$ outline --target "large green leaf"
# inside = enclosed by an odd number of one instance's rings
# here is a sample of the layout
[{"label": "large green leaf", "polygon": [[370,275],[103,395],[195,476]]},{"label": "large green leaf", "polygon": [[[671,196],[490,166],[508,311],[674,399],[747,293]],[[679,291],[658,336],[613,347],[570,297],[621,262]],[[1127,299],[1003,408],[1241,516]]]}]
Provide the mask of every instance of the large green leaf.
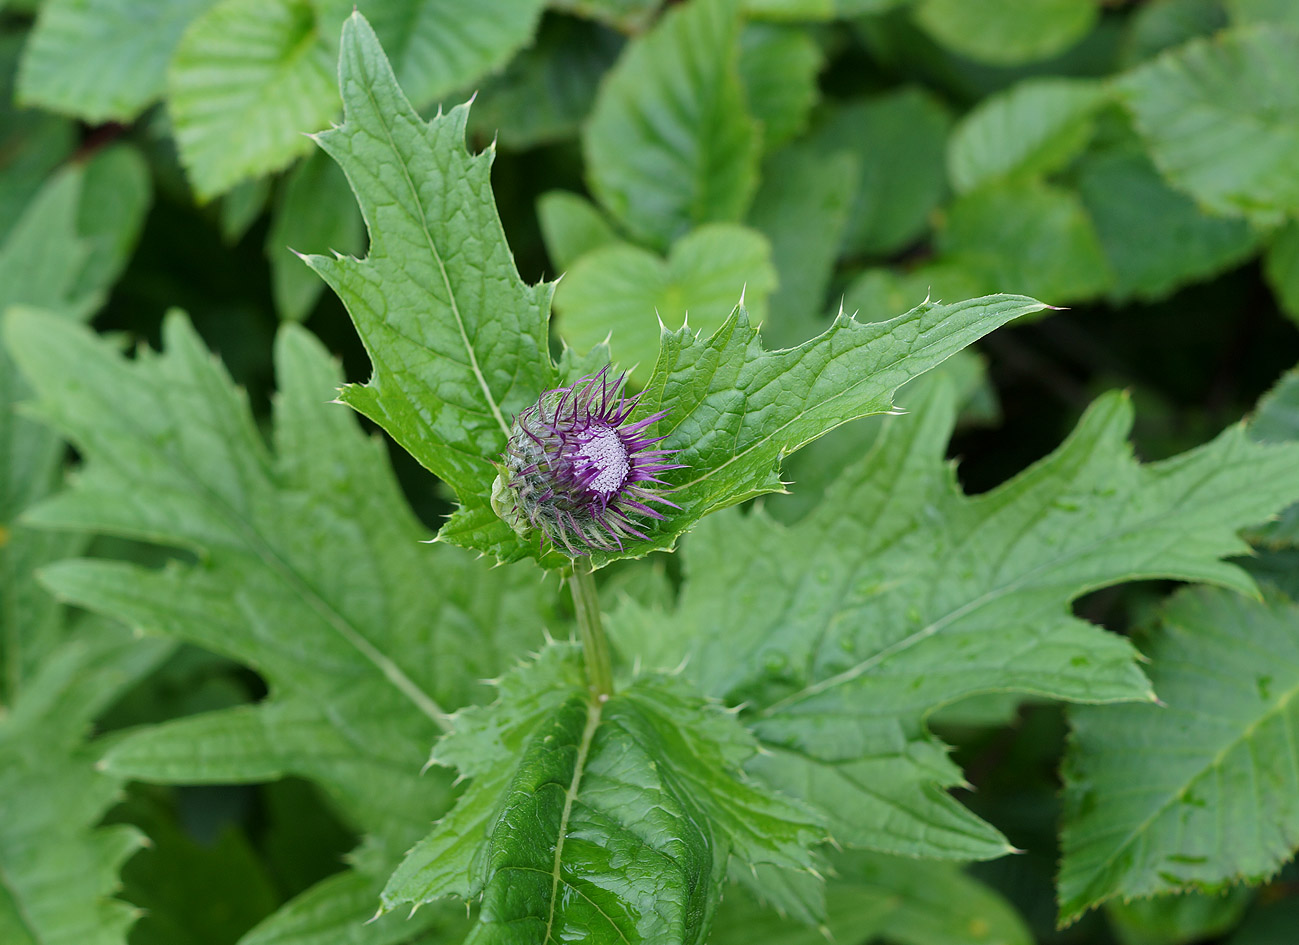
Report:
[{"label": "large green leaf", "polygon": [[537,202],[537,215],[547,252],[558,273],[562,273],[588,253],[619,241],[618,235],[597,207],[586,198],[570,191],[554,190],[543,193]]},{"label": "large green leaf", "polygon": [[685,324],[709,336],[725,322],[741,292],[759,320],[765,315],[768,297],[777,282],[768,241],[759,232],[734,224],[707,224],[674,241],[666,260],[637,247],[621,242],[600,248],[580,258],[564,277],[555,295],[559,330],[566,341],[583,352],[611,337],[611,351],[622,364],[633,365],[632,378],[638,385],[647,381],[658,354],[660,334],[664,328],[675,331]]},{"label": "large green leaf", "polygon": [[740,221],[756,188],[760,138],[758,126],[748,113],[738,66],[740,26],[737,0],[696,0],[669,11],[650,32],[632,42],[602,86],[583,138],[587,175],[594,195],[632,234],[660,250],[698,224],[710,222]]},{"label": "large green leaf", "polygon": [[1211,40],[1195,40],[1126,75],[1118,85],[1157,166],[1173,185],[1187,192],[1212,213],[1250,216],[1262,222],[1277,223],[1283,214],[1299,211],[1299,58],[1294,55],[1297,34],[1290,29],[1263,27],[1223,32]]},{"label": "large green leaf", "polygon": [[130,0],[52,0],[43,4],[25,51],[19,82],[20,101],[98,123],[108,120],[130,121],[163,94],[168,63],[187,25],[213,4],[214,0],[157,0],[149,5],[147,25],[142,21],[140,6]]},{"label": "large green leaf", "polygon": [[1282,311],[1295,322],[1299,324],[1299,222],[1292,221],[1273,234],[1265,255],[1264,270]]},{"label": "large green leaf", "polygon": [[337,112],[338,100],[331,58],[317,32],[315,16],[308,0],[222,0],[187,28],[172,60],[168,81],[169,110],[180,155],[198,197],[209,200],[246,179],[278,170],[312,149],[303,133],[324,126]]},{"label": "large green leaf", "polygon": [[369,384],[345,387],[341,398],[385,428],[412,455],[456,491],[462,505],[492,517],[488,497],[513,416],[559,382],[548,352],[547,322],[552,285],[527,286],[519,278],[492,199],[489,176],[492,152],[470,156],[462,143],[468,108],[463,105],[426,124],[405,99],[369,25],[357,14],[345,24],[339,73],[345,102],[345,124],[317,137],[320,145],[345,169],[371,233],[367,258],[312,256],[307,261],[342,297],[370,355],[375,370]]},{"label": "large green leaf", "polygon": [[1095,81],[1054,77],[1026,80],[1001,94],[984,100],[958,124],[948,144],[947,165],[952,184],[962,194],[987,182],[1038,177],[1063,167],[1085,148],[1092,133],[1092,118],[1107,99],[1106,87]]},{"label": "large green leaf", "polygon": [[[1249,424],[1250,435],[1263,442],[1299,442],[1299,370],[1290,370],[1259,401],[1258,407]],[[1290,507],[1273,518],[1252,528],[1248,536],[1252,542],[1269,547],[1299,546],[1299,504]]]},{"label": "large green leaf", "polygon": [[749,782],[737,767],[758,748],[733,715],[690,694],[676,680],[650,676],[607,698],[593,700],[585,685],[578,652],[572,645],[551,645],[536,659],[505,676],[497,704],[460,711],[451,721],[451,733],[437,745],[432,760],[474,779],[454,810],[409,854],[383,895],[386,908],[453,895],[483,902],[470,942],[703,943],[731,856],[746,870],[761,864],[783,871],[808,871],[817,863],[813,848],[825,835],[810,812]]},{"label": "large green leaf", "polygon": [[1100,0],[919,0],[915,15],[917,22],[944,46],[976,61],[1006,66],[1041,60],[1063,51],[1087,34],[1099,18]]},{"label": "large green leaf", "polygon": [[10,320],[8,337],[16,358],[37,387],[40,413],[74,440],[87,462],[75,487],[28,513],[32,524],[117,534],[189,549],[199,562],[156,570],[104,560],[69,561],[46,569],[45,580],[60,596],[150,631],[186,640],[244,662],[266,677],[272,695],[260,703],[196,715],[137,732],[114,747],[104,762],[109,773],[152,781],[190,783],[254,782],[295,774],[316,780],[351,825],[370,834],[379,846],[377,871],[414,840],[451,799],[447,778],[418,776],[448,710],[484,693],[477,679],[492,674],[540,631],[549,592],[531,575],[492,569],[456,549],[420,543],[427,535],[404,503],[388,465],[383,444],[363,436],[350,412],[327,402],[339,381],[337,370],[311,335],[291,326],[282,331],[276,350],[281,387],[275,413],[275,454],[268,452],[239,393],[180,316],[165,324],[166,355],[144,355],[130,363],[74,325],[26,313]]},{"label": "large green leaf", "polygon": [[804,130],[810,113],[818,98],[817,75],[824,64],[824,54],[813,37],[807,31],[792,27],[753,23],[746,25],[741,33],[739,67],[747,101],[754,117],[761,123],[764,152],[770,152],[791,140]]},{"label": "large green leaf", "polygon": [[1059,450],[997,489],[971,498],[961,494],[944,453],[956,410],[951,386],[935,383],[908,418],[892,420],[866,457],[847,468],[815,511],[792,526],[781,526],[761,510],[713,515],[687,544],[685,585],[677,609],[661,614],[628,604],[617,623],[622,649],[648,667],[680,664],[704,692],[743,707],[741,715],[768,750],[749,763],[750,772],[829,811],[831,835],[842,843],[913,856],[987,859],[1009,851],[1004,839],[942,790],[961,783],[961,773],[924,724],[933,709],[974,693],[1011,690],[1090,703],[1153,698],[1129,643],[1071,615],[1068,604],[1091,590],[1129,580],[1158,577],[1209,581],[1248,591],[1254,585],[1242,571],[1217,559],[1245,550],[1235,531],[1299,495],[1299,447],[1254,444],[1238,426],[1205,447],[1164,462],[1141,467],[1124,441],[1132,420],[1127,399],[1113,394],[1098,400]]},{"label": "large green leaf", "polygon": [[1226,6],[1234,22],[1245,24],[1254,23],[1278,23],[1299,26],[1299,9],[1287,0],[1225,0]]},{"label": "large green leaf", "polygon": [[1060,878],[1060,918],[1066,923],[1112,896],[1137,897],[1195,888],[1214,891],[1235,880],[1258,881],[1276,872],[1299,848],[1299,741],[1299,607],[1278,592],[1266,592],[1262,601],[1216,589],[1191,589],[1178,594],[1162,612],[1160,625],[1146,649],[1152,680],[1164,705],[1082,708],[1072,712],[1073,735],[1065,765],[1065,810]]}]

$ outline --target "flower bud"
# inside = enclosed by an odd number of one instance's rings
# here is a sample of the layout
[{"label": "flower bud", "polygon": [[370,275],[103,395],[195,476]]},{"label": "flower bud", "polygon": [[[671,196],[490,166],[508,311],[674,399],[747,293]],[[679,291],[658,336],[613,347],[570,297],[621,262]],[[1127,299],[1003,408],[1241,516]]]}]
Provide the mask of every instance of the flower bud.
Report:
[{"label": "flower bud", "polygon": [[644,432],[666,414],[665,410],[632,423],[627,423],[641,396],[625,397],[625,374],[610,383],[607,366],[595,375],[580,379],[571,386],[549,390],[515,419],[504,457],[504,468],[493,489],[492,507],[521,534],[537,530],[544,545],[547,539],[574,557],[589,554],[591,550],[622,551],[625,538],[649,539],[635,524],[639,518],[660,519],[665,517],[647,502],[677,508],[655,485],[665,485],[655,474],[683,466],[662,461],[675,451],[650,448],[666,437],[645,437]]}]

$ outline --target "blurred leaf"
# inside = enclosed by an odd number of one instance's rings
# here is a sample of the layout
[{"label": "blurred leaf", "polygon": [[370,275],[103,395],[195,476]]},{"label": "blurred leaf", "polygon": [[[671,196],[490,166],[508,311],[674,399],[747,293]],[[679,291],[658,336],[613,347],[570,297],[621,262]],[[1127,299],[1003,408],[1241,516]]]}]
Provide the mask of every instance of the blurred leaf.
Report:
[{"label": "blurred leaf", "polygon": [[806,127],[809,115],[819,97],[817,77],[824,64],[823,54],[815,40],[807,31],[791,27],[750,22],[743,29],[740,36],[739,70],[750,112],[762,125],[763,150],[770,153],[800,134]]},{"label": "blurred leaf", "polygon": [[487,80],[475,98],[469,125],[471,134],[496,139],[503,148],[522,150],[575,137],[592,107],[600,81],[616,61],[624,45],[622,38],[611,30],[578,21],[554,18],[544,21],[533,45],[518,53],[500,75]]},{"label": "blurred leaf", "polygon": [[[448,94],[475,84],[483,77],[504,67],[520,49],[529,44],[535,33],[545,0],[310,0],[316,9],[322,37],[332,54],[338,50],[338,37],[345,20],[356,10],[369,20],[394,64],[400,84],[409,100],[419,109],[444,99]],[[314,130],[325,123],[319,122],[302,130]]]},{"label": "blurred leaf", "polygon": [[852,313],[862,321],[875,321],[886,317],[890,313],[920,304],[927,299],[939,301],[976,295],[984,290],[984,280],[981,274],[956,262],[930,262],[908,271],[880,268],[867,269],[851,282],[845,291],[842,304],[845,311]]},{"label": "blurred leaf", "polygon": [[1085,148],[1092,133],[1092,116],[1108,100],[1104,85],[1094,81],[1051,77],[1027,80],[1000,94],[986,99],[961,120],[950,139],[947,155],[948,173],[957,192],[964,193],[988,182],[1039,177],[1064,167]]},{"label": "blurred leaf", "polygon": [[309,0],[221,0],[187,29],[175,53],[168,76],[168,103],[180,156],[199,199],[209,200],[248,178],[279,170],[311,150],[311,140],[304,135],[327,124],[339,109],[331,56],[321,41]]},{"label": "blurred leaf", "polygon": [[232,245],[240,241],[246,232],[260,216],[266,207],[271,191],[271,183],[269,178],[256,178],[243,181],[224,194],[220,201],[219,219],[222,236],[226,243]]},{"label": "blurred leaf", "polygon": [[1077,177],[1078,191],[1091,217],[1115,281],[1107,293],[1117,302],[1133,298],[1148,300],[1161,299],[1186,284],[1207,279],[1246,261],[1257,252],[1261,236],[1246,221],[1205,215],[1187,195],[1169,188],[1144,154],[1134,148],[1093,153],[1082,158]]},{"label": "blurred leaf", "polygon": [[1193,893],[1127,901],[1110,900],[1104,910],[1121,945],[1188,945],[1217,937],[1236,925],[1253,900],[1254,890],[1244,887],[1235,887],[1223,893],[1212,895]]},{"label": "blurred leaf", "polygon": [[1146,896],[1196,889],[1212,893],[1233,881],[1257,882],[1273,874],[1299,847],[1299,769],[1295,768],[1299,681],[1299,607],[1280,594],[1265,589],[1263,602],[1221,589],[1196,588],[1179,592],[1163,610],[1161,625],[1146,649],[1153,683],[1164,705],[1081,708],[1072,711],[1073,735],[1064,767],[1065,797],[1059,889],[1061,923],[1072,922],[1085,910],[1115,896]]},{"label": "blurred leaf", "polygon": [[[1260,400],[1256,411],[1249,424],[1250,435],[1259,441],[1279,443],[1299,441],[1299,370],[1290,370]],[[1274,548],[1299,546],[1299,505],[1294,505],[1276,516],[1250,530],[1250,540],[1261,545]]]},{"label": "blurred leaf", "polygon": [[1299,222],[1291,221],[1274,234],[1267,248],[1264,258],[1264,272],[1282,311],[1295,322],[1299,324]]},{"label": "blurred leaf", "polygon": [[1194,38],[1209,36],[1227,25],[1227,15],[1221,0],[1154,0],[1137,8],[1129,20],[1121,65],[1129,67],[1152,58],[1165,50],[1178,46]]},{"label": "blurred leaf", "polygon": [[30,683],[0,720],[0,796],[15,815],[0,819],[0,939],[8,945],[38,945],[59,940],[84,945],[122,945],[138,913],[131,905],[109,897],[118,889],[117,868],[145,842],[140,832],[126,825],[94,828],[106,811],[118,798],[123,781],[98,769],[83,739],[91,722],[115,698],[164,659],[170,647],[162,642],[137,640],[123,628],[96,620],[87,620],[33,672]]},{"label": "blurred leaf", "polygon": [[1211,213],[1248,216],[1262,223],[1275,224],[1286,213],[1299,212],[1299,57],[1294,56],[1296,33],[1275,27],[1224,32],[1211,40],[1195,40],[1122,77],[1117,86],[1161,173],[1176,187],[1187,192]]},{"label": "blurred leaf", "polygon": [[297,254],[336,253],[359,257],[365,250],[364,223],[342,169],[323,152],[316,152],[297,165],[284,182],[273,211],[272,222],[266,237],[265,252],[270,262],[273,298],[280,318],[292,321],[302,321],[312,311],[326,284]]},{"label": "blurred leaf", "polygon": [[618,362],[633,368],[632,376],[639,386],[646,382],[657,361],[661,329],[677,330],[686,322],[691,330],[710,335],[723,324],[742,292],[759,320],[765,315],[768,297],[776,282],[769,243],[760,233],[734,224],[707,224],[674,241],[666,259],[624,242],[602,247],[578,259],[561,282],[555,295],[559,331],[569,344],[584,352],[612,335],[611,348]]},{"label": "blurred leaf", "polygon": [[686,546],[684,586],[676,610],[658,614],[624,603],[615,626],[619,649],[648,668],[675,665],[704,692],[736,707],[765,748],[747,767],[770,785],[830,812],[830,834],[841,843],[898,854],[959,859],[1000,857],[1010,847],[997,831],[958,803],[944,789],[962,783],[961,772],[926,728],[925,717],[937,706],[980,692],[1019,691],[1066,700],[1097,702],[1153,698],[1128,641],[1072,616],[1068,603],[1100,587],[1165,575],[1249,590],[1254,584],[1242,570],[1217,559],[1243,551],[1237,530],[1299,494],[1299,445],[1260,446],[1235,426],[1204,447],[1155,465],[1137,465],[1126,439],[1133,418],[1126,398],[1112,394],[1097,400],[1061,448],[1000,487],[972,498],[962,494],[944,454],[956,412],[951,384],[931,385],[912,416],[891,421],[867,455],[846,468],[814,512],[790,527],[777,524],[764,511],[719,513],[702,522]]},{"label": "blurred leaf", "polygon": [[606,23],[626,33],[635,34],[640,32],[649,25],[663,0],[550,0],[549,7],[569,11],[576,15],[593,19]]},{"label": "blurred leaf", "polygon": [[945,147],[951,120],[945,107],[930,93],[913,87],[829,110],[827,119],[810,135],[812,145],[826,153],[847,150],[859,158],[861,178],[849,222],[844,250],[856,254],[885,255],[901,249],[918,239],[928,228],[930,215],[943,199],[946,190]]},{"label": "blurred leaf", "polygon": [[1292,897],[1269,903],[1251,912],[1237,932],[1225,940],[1227,945],[1289,945],[1293,938],[1294,929],[1299,926],[1299,899]]},{"label": "blurred leaf", "polygon": [[659,250],[697,225],[709,222],[737,222],[744,216],[756,186],[760,142],[758,126],[747,111],[739,69],[740,31],[736,0],[698,0],[669,10],[650,32],[631,42],[601,88],[583,138],[587,177],[594,195],[634,236]]},{"label": "blurred leaf", "polygon": [[[748,223],[768,238],[779,283],[769,302],[769,315],[761,327],[764,340],[773,348],[797,345],[820,333],[827,326],[822,318],[828,286],[849,217],[859,175],[857,158],[846,152],[826,154],[816,147],[798,142],[770,156],[764,164],[763,181],[750,211]],[[904,303],[889,310],[890,314],[913,307]]]},{"label": "blurred leaf", "polygon": [[1093,298],[1107,291],[1114,280],[1094,226],[1076,194],[1041,182],[1015,185],[988,186],[961,197],[950,206],[937,243],[941,257],[982,278],[985,291],[1018,292],[1039,296],[1057,305]]},{"label": "blurred leaf", "polygon": [[744,10],[754,17],[778,21],[783,20],[803,21],[842,18],[878,13],[911,2],[911,0],[744,0]]},{"label": "blurred leaf", "polygon": [[1233,21],[1241,24],[1262,23],[1274,23],[1290,25],[1299,25],[1299,8],[1288,0],[1224,0]]},{"label": "blurred leaf", "polygon": [[704,942],[730,856],[741,869],[763,864],[797,874],[820,862],[811,849],[825,836],[810,812],[745,780],[738,766],[758,748],[732,714],[704,702],[667,677],[649,677],[598,701],[587,691],[577,648],[555,644],[502,679],[497,704],[460,711],[451,721],[451,732],[436,747],[432,759],[474,779],[457,806],[408,856],[384,892],[385,908],[431,901],[447,895],[483,900],[472,941],[622,943],[630,941]]},{"label": "blurred leaf", "polygon": [[34,105],[96,123],[112,120],[131,121],[164,93],[168,63],[186,27],[214,4],[215,0],[151,0],[144,22],[140,5],[130,0],[45,0],[27,45],[19,78],[18,98],[21,103]]},{"label": "blurred leaf", "polygon": [[1098,21],[1100,10],[1099,0],[919,0],[915,10],[916,21],[937,40],[954,51],[975,61],[1003,66],[1011,66],[1041,60],[1062,52],[1083,38]]},{"label": "blurred leaf", "polygon": [[717,927],[708,945],[822,945],[827,941],[865,944],[883,939],[896,945],[1032,945],[1032,937],[1013,908],[996,892],[947,863],[906,859],[856,851],[831,858],[836,877],[827,886],[827,919],[822,929],[776,917],[769,911],[761,909],[746,896],[729,894],[718,910]]},{"label": "blurred leaf", "polygon": [[537,203],[537,214],[548,254],[558,273],[571,269],[576,261],[588,253],[619,241],[616,233],[597,207],[584,197],[568,191],[554,190],[542,194]]}]

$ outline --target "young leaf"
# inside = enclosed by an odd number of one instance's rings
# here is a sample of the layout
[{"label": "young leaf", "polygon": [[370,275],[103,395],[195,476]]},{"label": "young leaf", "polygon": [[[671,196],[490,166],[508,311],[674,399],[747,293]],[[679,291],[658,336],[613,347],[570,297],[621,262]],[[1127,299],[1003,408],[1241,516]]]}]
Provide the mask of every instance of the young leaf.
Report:
[{"label": "young leaf", "polygon": [[609,337],[612,351],[621,364],[632,365],[632,381],[643,386],[653,368],[659,350],[660,332],[688,325],[695,331],[710,335],[724,323],[741,291],[760,321],[765,314],[767,298],[776,283],[769,243],[759,232],[733,224],[707,224],[674,241],[666,259],[624,242],[602,247],[579,259],[560,283],[555,298],[560,333],[569,344],[584,352]]},{"label": "young leaf", "polygon": [[1124,76],[1117,85],[1157,166],[1168,180],[1214,214],[1249,216],[1260,223],[1275,224],[1286,214],[1299,211],[1299,58],[1294,55],[1296,32],[1282,28],[1261,27],[1224,32],[1209,40],[1195,40]]},{"label": "young leaf", "polygon": [[246,179],[278,170],[311,149],[302,132],[325,125],[337,112],[338,102],[331,57],[319,38],[310,0],[221,0],[186,29],[171,64],[168,79],[168,105],[181,158],[199,199],[211,199]]},{"label": "young leaf", "polygon": [[436,746],[432,760],[474,778],[469,788],[432,835],[412,850],[384,893],[385,907],[430,901],[448,895],[483,899],[473,941],[625,943],[629,941],[702,943],[705,939],[731,854],[746,868],[764,864],[782,871],[807,871],[817,862],[811,848],[825,836],[808,811],[749,784],[737,768],[757,747],[731,715],[694,697],[668,677],[648,677],[602,701],[591,701],[574,646],[552,644],[533,662],[512,671],[501,681],[499,701],[490,707],[461,710],[451,721],[451,733]]},{"label": "young leaf", "polygon": [[737,0],[697,0],[670,10],[649,33],[630,44],[602,87],[583,139],[588,179],[595,197],[634,235],[660,251],[695,226],[710,222],[739,222],[756,188],[760,141],[758,126],[747,111],[738,66],[740,25]]},{"label": "young leaf", "polygon": [[188,24],[213,4],[214,0],[155,0],[149,7],[148,28],[142,28],[140,9],[128,0],[52,0],[43,4],[27,44],[19,77],[18,97],[21,102],[68,114],[95,124],[109,120],[130,121],[163,94],[168,62]]},{"label": "young leaf", "polygon": [[1279,593],[1266,590],[1262,602],[1216,589],[1188,589],[1171,599],[1148,649],[1151,678],[1164,705],[1084,708],[1072,711],[1073,735],[1065,765],[1065,809],[1059,890],[1061,923],[1070,923],[1087,909],[1117,895],[1136,897],[1193,889],[1215,892],[1234,880],[1257,882],[1276,872],[1299,846],[1299,771],[1296,766],[1299,699],[1299,607]]},{"label": "young leaf", "polygon": [[[343,167],[358,198],[370,232],[370,251],[366,258],[311,256],[307,261],[342,297],[370,354],[375,372],[369,384],[346,386],[341,399],[381,425],[422,464],[452,487],[463,504],[494,519],[488,498],[513,417],[559,381],[548,352],[547,321],[552,285],[528,286],[519,278],[492,199],[489,176],[492,152],[470,156],[463,145],[467,105],[425,123],[402,95],[373,30],[358,14],[346,22],[339,58],[345,117],[343,125],[316,137],[321,146]],[[507,525],[498,523],[506,539],[519,544]]]},{"label": "young leaf", "polygon": [[1052,77],[1025,81],[998,95],[987,98],[960,121],[949,142],[947,156],[948,173],[955,189],[962,194],[988,182],[1036,178],[1064,166],[1085,148],[1092,133],[1092,118],[1109,97],[1105,86],[1095,81]]},{"label": "young leaf", "polygon": [[620,624],[624,650],[651,666],[675,665],[688,656],[687,671],[704,692],[745,707],[742,717],[767,749],[747,766],[771,784],[828,811],[831,835],[842,843],[913,856],[986,859],[1008,851],[1006,841],[942,790],[962,780],[941,744],[926,731],[925,718],[936,707],[973,693],[1012,690],[1090,703],[1153,698],[1127,642],[1070,615],[1068,604],[1086,592],[1128,580],[1157,577],[1210,581],[1246,591],[1254,586],[1242,571],[1217,559],[1245,550],[1235,531],[1299,495],[1299,447],[1253,444],[1238,426],[1205,447],[1164,462],[1140,467],[1124,441],[1132,419],[1126,399],[1112,395],[1098,400],[1059,450],[997,489],[972,498],[962,495],[943,456],[955,413],[951,388],[938,383],[912,418],[891,421],[868,455],[843,473],[815,512],[791,527],[780,526],[763,512],[714,515],[698,529],[687,548],[685,585],[676,611],[658,616],[630,607]]}]

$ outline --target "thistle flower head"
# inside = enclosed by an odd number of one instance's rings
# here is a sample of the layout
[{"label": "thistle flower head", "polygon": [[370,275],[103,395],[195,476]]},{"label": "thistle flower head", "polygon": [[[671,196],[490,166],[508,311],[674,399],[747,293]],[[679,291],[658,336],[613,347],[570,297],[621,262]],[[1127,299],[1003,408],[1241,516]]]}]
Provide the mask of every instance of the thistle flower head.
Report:
[{"label": "thistle flower head", "polygon": [[575,558],[594,550],[622,550],[625,538],[648,539],[636,524],[638,518],[663,519],[663,515],[648,503],[680,508],[663,496],[658,473],[682,466],[664,460],[676,451],[651,448],[665,437],[647,437],[644,432],[666,414],[666,410],[628,424],[641,395],[625,396],[626,374],[610,381],[607,366],[595,375],[580,379],[571,386],[545,391],[535,404],[519,414],[513,425],[492,502],[498,512],[518,530],[533,529]]}]

